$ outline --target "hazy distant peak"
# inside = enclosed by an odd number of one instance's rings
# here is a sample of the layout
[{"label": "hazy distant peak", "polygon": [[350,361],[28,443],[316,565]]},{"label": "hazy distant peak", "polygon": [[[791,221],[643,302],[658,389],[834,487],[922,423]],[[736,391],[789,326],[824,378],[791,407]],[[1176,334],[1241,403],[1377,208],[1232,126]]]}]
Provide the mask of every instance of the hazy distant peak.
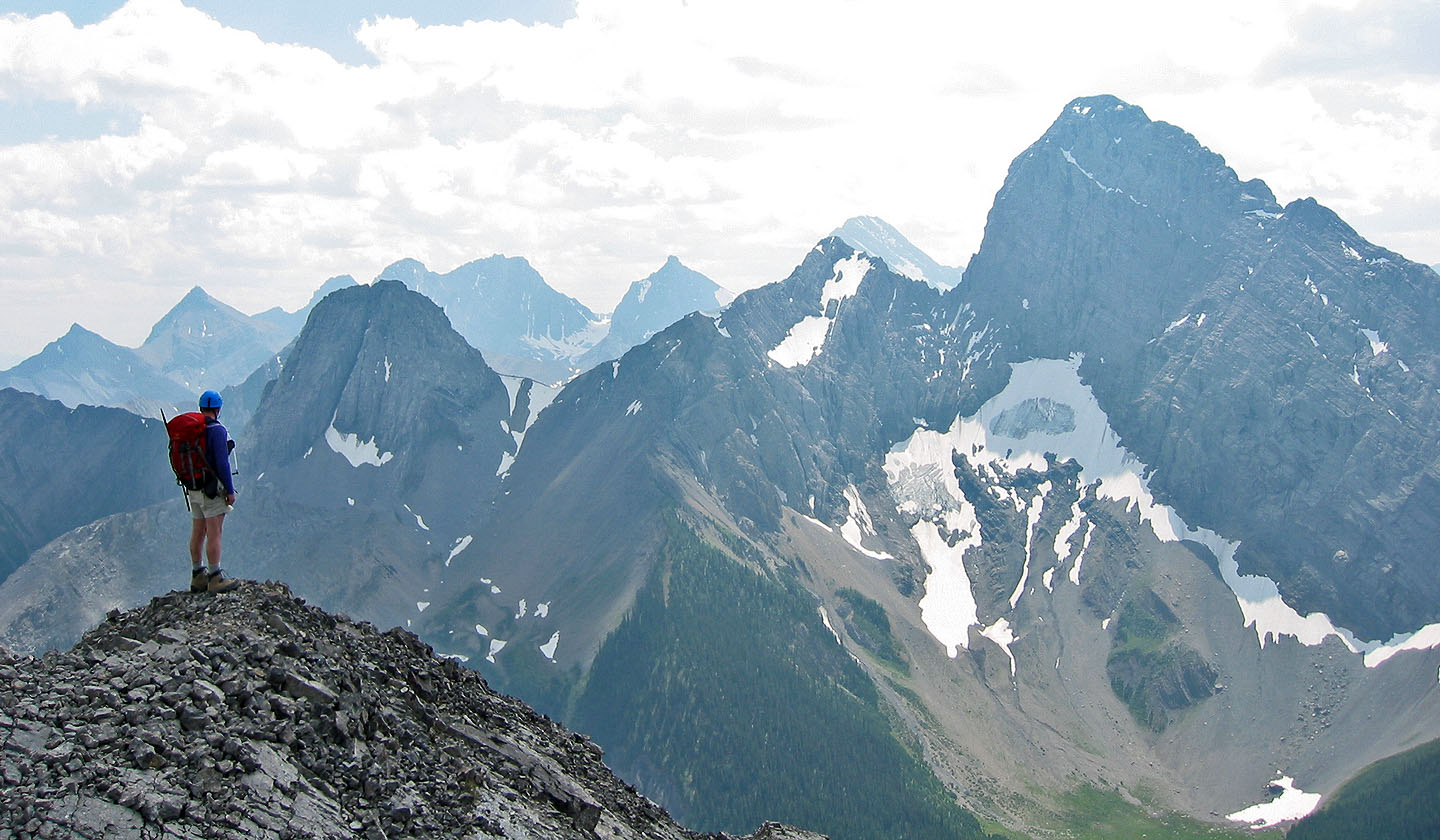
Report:
[{"label": "hazy distant peak", "polygon": [[342,288],[346,288],[357,284],[353,277],[347,273],[329,278],[313,294],[306,308],[311,308],[320,300],[332,292]]},{"label": "hazy distant peak", "polygon": [[943,266],[911,242],[892,225],[875,216],[860,216],[849,219],[829,236],[842,240],[851,247],[878,257],[896,272],[944,290],[954,287],[960,282],[964,268]]},{"label": "hazy distant peak", "polygon": [[1135,121],[1148,121],[1148,117],[1142,108],[1124,101],[1113,95],[1106,94],[1078,97],[1066,105],[1063,113],[1066,118],[1076,118],[1099,119],[1105,117],[1113,117],[1123,114],[1128,119]]},{"label": "hazy distant peak", "polygon": [[377,275],[376,280],[389,279],[399,280],[414,288],[415,283],[430,273],[426,266],[417,259],[409,258],[404,258],[387,266]]},{"label": "hazy distant peak", "polygon": [[213,304],[218,302],[211,296],[199,285],[195,285],[184,295],[177,306],[183,305],[187,306],[201,304]]},{"label": "hazy distant peak", "polygon": [[100,337],[96,333],[84,327],[77,322],[74,322],[63,336],[64,338],[79,337]]}]

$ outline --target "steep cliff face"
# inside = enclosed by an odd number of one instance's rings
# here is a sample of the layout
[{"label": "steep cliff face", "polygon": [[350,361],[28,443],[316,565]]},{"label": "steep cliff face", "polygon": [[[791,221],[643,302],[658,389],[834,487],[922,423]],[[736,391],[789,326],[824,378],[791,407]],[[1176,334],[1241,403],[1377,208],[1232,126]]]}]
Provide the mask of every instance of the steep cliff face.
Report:
[{"label": "steep cliff face", "polygon": [[[25,835],[64,838],[161,834],[185,838],[497,837],[723,839],[687,831],[604,767],[600,748],[510,698],[493,692],[477,674],[436,656],[416,637],[398,628],[387,632],[309,607],[280,585],[247,583],[235,592],[215,597],[177,593],[155,599],[147,607],[111,615],[71,650],[37,660],[1,652],[0,769],[7,783],[0,792],[0,822]],[[767,823],[752,840],[821,840],[820,836]]]},{"label": "steep cliff face", "polygon": [[1424,536],[1440,528],[1440,438],[1435,434],[1440,380],[1440,284],[1432,271],[1367,242],[1329,211],[1307,199],[1280,208],[1263,182],[1242,182],[1220,157],[1174,126],[1150,121],[1139,108],[1106,96],[1073,101],[1048,132],[1016,160],[991,212],[983,245],[967,273],[966,298],[995,319],[1016,358],[1085,356],[1081,370],[1127,446],[1158,473],[1157,490],[1190,520],[1240,541],[1240,568],[1269,575],[1302,611],[1323,611],[1367,638],[1386,639],[1440,618],[1440,583]]},{"label": "steep cliff face", "polygon": [[381,281],[369,286],[342,289],[319,303],[276,379],[266,390],[246,433],[254,443],[252,474],[268,476],[270,486],[302,505],[407,507],[431,528],[452,525],[466,516],[451,500],[465,498],[467,506],[482,506],[498,489],[502,457],[515,455],[516,442],[508,430],[513,405],[505,383],[452,328],[436,304],[396,282]]}]

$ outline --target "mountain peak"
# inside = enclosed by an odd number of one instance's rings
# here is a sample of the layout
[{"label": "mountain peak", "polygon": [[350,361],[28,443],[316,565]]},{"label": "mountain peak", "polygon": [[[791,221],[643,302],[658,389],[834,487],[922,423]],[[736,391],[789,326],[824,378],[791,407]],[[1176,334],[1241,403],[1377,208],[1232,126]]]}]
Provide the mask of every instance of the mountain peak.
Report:
[{"label": "mountain peak", "polygon": [[580,358],[580,367],[587,368],[604,361],[618,358],[631,348],[643,343],[662,330],[693,312],[714,312],[729,304],[735,296],[705,275],[686,266],[675,255],[670,255],[659,269],[644,278],[632,283],[611,315],[609,329],[606,336]]},{"label": "mountain peak", "polygon": [[330,293],[339,289],[356,285],[354,278],[348,274],[341,274],[328,279],[313,293],[309,302],[301,311],[308,310]]},{"label": "mountain peak", "polygon": [[838,237],[850,246],[880,258],[891,269],[912,279],[927,283],[942,290],[952,288],[960,282],[964,269],[941,265],[909,240],[889,223],[876,216],[857,216],[849,219],[832,233],[831,237]]},{"label": "mountain peak", "polygon": [[212,296],[197,284],[189,290],[156,324],[148,341],[154,337],[162,325],[171,324],[200,312],[212,312],[221,313],[229,318],[239,320],[248,320],[249,316]]},{"label": "mountain peak", "polygon": [[183,296],[177,306],[213,305],[219,303],[199,285],[195,285]]},{"label": "mountain peak", "polygon": [[1062,112],[1062,116],[1096,119],[1124,114],[1131,121],[1150,121],[1143,109],[1108,93],[1088,96],[1078,97],[1067,104]]},{"label": "mountain peak", "polygon": [[396,279],[405,282],[407,278],[417,280],[429,274],[428,268],[419,260],[412,258],[403,258],[392,263],[386,267],[378,274],[376,279]]}]

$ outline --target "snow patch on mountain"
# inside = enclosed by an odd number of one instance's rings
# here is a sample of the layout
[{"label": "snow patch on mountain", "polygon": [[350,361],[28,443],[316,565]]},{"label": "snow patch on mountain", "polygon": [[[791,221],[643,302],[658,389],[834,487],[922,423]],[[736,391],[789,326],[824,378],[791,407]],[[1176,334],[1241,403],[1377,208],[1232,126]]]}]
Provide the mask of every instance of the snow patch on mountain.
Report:
[{"label": "snow patch on mountain", "polygon": [[506,389],[509,400],[510,412],[513,416],[517,402],[519,392],[525,380],[521,377],[507,374],[500,374],[500,378]]},{"label": "snow patch on mountain", "polygon": [[1408,650],[1425,650],[1440,648],[1440,624],[1430,624],[1415,632],[1397,635],[1388,642],[1368,649],[1365,654],[1364,661],[1367,667],[1376,667],[1400,652]]},{"label": "snow patch on mountain", "polygon": [[402,504],[405,510],[415,518],[418,528],[427,531],[431,530],[429,527],[424,521],[421,515],[417,513],[407,504]]},{"label": "snow patch on mountain", "polygon": [[1371,329],[1362,328],[1361,331],[1367,339],[1371,347],[1372,355],[1377,356],[1388,351],[1388,344],[1380,339],[1378,331]]},{"label": "snow patch on mountain", "polygon": [[808,364],[821,350],[835,317],[826,314],[832,301],[839,303],[854,295],[872,266],[871,262],[857,251],[851,256],[835,263],[833,276],[827,281],[822,290],[819,315],[807,316],[793,326],[781,343],[767,353],[772,360],[787,368]]},{"label": "snow patch on mountain", "polygon": [[1015,637],[1007,619],[1002,617],[990,626],[982,629],[980,634],[994,642],[1003,649],[1009,660],[1012,679],[1017,675],[1017,661],[1011,649]]},{"label": "snow patch on mountain", "polygon": [[1073,550],[1070,544],[1071,538],[1076,534],[1083,523],[1083,513],[1078,498],[1071,508],[1071,516],[1063,526],[1057,531],[1053,546],[1059,565],[1063,566],[1068,560]]},{"label": "snow patch on mountain", "polygon": [[1294,778],[1282,775],[1270,784],[1280,787],[1282,792],[1277,798],[1272,801],[1255,805],[1227,816],[1230,821],[1245,823],[1254,829],[1268,828],[1283,822],[1301,819],[1314,811],[1321,799],[1321,794],[1306,793],[1294,786]]},{"label": "snow patch on mountain", "polygon": [[560,631],[556,630],[547,642],[539,647],[543,655],[551,662],[555,662],[555,654],[560,638]]},{"label": "snow patch on mountain", "polygon": [[807,364],[819,352],[827,336],[831,320],[821,316],[807,316],[791,328],[784,340],[766,354],[783,367],[789,368]]},{"label": "snow patch on mountain", "polygon": [[865,548],[862,541],[865,534],[875,537],[876,533],[869,512],[860,496],[858,489],[848,484],[843,493],[849,508],[849,514],[846,521],[840,527],[841,536],[859,552],[875,559],[886,560],[894,560],[893,556]]},{"label": "snow patch on mountain", "polygon": [[901,512],[921,517],[911,528],[911,534],[931,571],[925,582],[925,596],[918,602],[924,624],[953,659],[961,648],[968,648],[969,629],[978,623],[978,608],[962,558],[968,549],[982,544],[982,534],[974,505],[963,494],[950,461],[954,448],[947,433],[922,429],[886,456],[884,470]]},{"label": "snow patch on mountain", "polygon": [[334,424],[335,416],[332,420],[326,430],[324,437],[327,444],[334,452],[343,456],[352,466],[357,468],[365,464],[378,467],[383,465],[392,459],[393,452],[381,452],[374,436],[367,441],[361,441],[358,433],[343,433],[337,430]]},{"label": "snow patch on mountain", "polygon": [[1069,580],[1077,586],[1080,584],[1080,573],[1082,564],[1092,539],[1095,527],[1094,522],[1088,522],[1085,537],[1083,538],[1081,548],[1069,573]]},{"label": "snow patch on mountain", "polygon": [[836,262],[834,276],[826,284],[822,290],[821,304],[822,314],[831,301],[842,301],[856,294],[860,284],[873,266],[870,261],[856,252],[850,257]]},{"label": "snow patch on mountain", "polygon": [[[1236,595],[1247,625],[1254,627],[1262,647],[1268,640],[1291,635],[1307,645],[1317,645],[1331,635],[1339,636],[1354,648],[1353,635],[1337,630],[1326,615],[1315,613],[1303,617],[1283,602],[1275,582],[1261,576],[1240,575],[1234,558],[1238,543],[1223,538],[1208,529],[1191,529],[1172,509],[1155,501],[1145,476],[1150,470],[1123,447],[1087,385],[1079,377],[1080,356],[1064,360],[1034,360],[1013,366],[1011,379],[1005,390],[985,404],[974,417],[958,419],[951,431],[957,451],[973,464],[988,462],[1012,474],[1023,468],[1045,470],[1044,452],[1054,453],[1059,459],[1073,458],[1081,467],[1080,486],[1098,485],[1097,496],[1129,503],[1162,541],[1195,540],[1210,549],[1219,560],[1222,576]],[[1034,427],[997,435],[993,422],[1005,412],[1030,400],[1049,399],[1071,407],[1074,427],[1069,432]]]},{"label": "snow patch on mountain", "polygon": [[[886,469],[901,510],[919,514],[925,503],[937,508],[934,491],[901,478],[901,466],[921,460],[939,469],[955,484],[949,460],[957,453],[979,471],[997,468],[1013,475],[1024,468],[1044,471],[1046,451],[1080,464],[1080,488],[1093,488],[1099,498],[1126,502],[1164,543],[1191,539],[1211,550],[1220,565],[1221,577],[1235,595],[1246,627],[1253,627],[1261,646],[1288,635],[1305,645],[1318,645],[1333,635],[1354,652],[1368,654],[1365,664],[1373,668],[1402,650],[1440,647],[1440,624],[1429,625],[1412,634],[1398,635],[1388,644],[1359,640],[1347,628],[1337,627],[1323,611],[1302,615],[1284,601],[1275,581],[1262,575],[1241,575],[1236,558],[1237,543],[1209,530],[1191,527],[1169,507],[1156,502],[1145,476],[1150,470],[1123,447],[1089,388],[1080,379],[1080,355],[1066,360],[1039,359],[1013,366],[1008,385],[970,418],[958,418],[944,436],[922,428],[887,457]],[[955,549],[927,536],[916,540],[934,575],[942,575],[955,602],[931,611],[938,618],[933,626],[922,601],[922,615],[931,634],[948,646],[961,636],[954,618],[973,614],[973,594],[955,595]],[[1064,403],[1067,422],[1055,423],[1056,411],[1023,411],[1043,405],[1040,401]],[[1080,564],[1093,532],[1088,533],[1069,578],[1079,583]],[[934,529],[923,522],[916,525],[916,533]],[[960,496],[958,487],[945,493]]]},{"label": "snow patch on mountain", "polygon": [[946,291],[961,282],[963,269],[941,265],[909,240],[898,230],[882,219],[872,216],[861,216],[850,219],[830,234],[858,250],[879,258],[893,271]]},{"label": "snow patch on mountain", "polygon": [[455,558],[462,552],[471,545],[473,539],[473,535],[466,535],[456,541],[447,558],[444,564],[448,567]]},{"label": "snow patch on mountain", "polygon": [[1043,505],[1045,497],[1051,489],[1051,482],[1046,481],[1037,488],[1037,493],[1031,502],[1027,514],[1027,526],[1025,550],[1025,558],[1021,577],[1009,599],[1011,609],[1015,608],[1026,587],[1030,573],[1033,556],[1033,536],[1043,510]]},{"label": "snow patch on mountain", "polygon": [[[901,511],[926,517],[911,530],[931,570],[926,599],[935,600],[942,591],[949,602],[921,604],[922,616],[930,632],[953,652],[974,622],[974,601],[962,563],[968,539],[948,545],[942,524],[950,503],[962,518],[974,516],[955,480],[950,458],[958,454],[980,473],[998,468],[1012,475],[1022,469],[1045,470],[1047,451],[1062,460],[1073,458],[1081,468],[1080,487],[1095,490],[1097,497],[1126,502],[1163,542],[1188,540],[1202,544],[1216,556],[1222,577],[1237,599],[1246,626],[1253,627],[1261,645],[1288,636],[1312,647],[1335,635],[1354,652],[1366,654],[1366,666],[1374,667],[1401,650],[1440,648],[1440,623],[1394,639],[1390,643],[1364,642],[1320,612],[1302,615],[1284,601],[1274,581],[1261,575],[1240,575],[1235,557],[1239,544],[1208,529],[1189,527],[1172,508],[1156,502],[1149,488],[1148,468],[1124,448],[1079,372],[1081,356],[1063,360],[1034,360],[1014,365],[1009,384],[970,418],[958,417],[948,432],[941,434],[921,428],[887,456],[886,471]],[[1088,530],[1069,579],[1078,584],[1080,564],[1092,534]],[[1065,525],[1067,540],[1080,525]],[[1067,406],[1066,413],[1052,410],[1052,402]],[[970,539],[979,544],[978,525]],[[965,592],[957,591],[963,578]]]},{"label": "snow patch on mountain", "polygon": [[822,620],[823,625],[831,632],[837,643],[843,645],[841,638],[831,622],[828,613],[824,607],[820,605],[817,609]]}]

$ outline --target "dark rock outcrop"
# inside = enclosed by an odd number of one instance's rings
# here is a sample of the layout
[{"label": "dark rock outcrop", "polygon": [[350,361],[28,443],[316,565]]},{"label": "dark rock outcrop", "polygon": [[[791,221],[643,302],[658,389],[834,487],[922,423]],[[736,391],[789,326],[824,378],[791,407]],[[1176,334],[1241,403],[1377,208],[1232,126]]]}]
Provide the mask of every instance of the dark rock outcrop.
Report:
[{"label": "dark rock outcrop", "polygon": [[317,304],[274,381],[267,385],[246,433],[255,442],[251,464],[280,493],[308,504],[370,504],[389,509],[405,504],[411,513],[429,520],[423,528],[445,529],[466,516],[452,501],[460,497],[479,507],[498,489],[501,457],[514,454],[518,446],[507,425],[512,415],[511,399],[501,379],[450,325],[439,306],[395,281],[380,281],[368,286],[355,286],[332,293]]},{"label": "dark rock outcrop", "polygon": [[[413,635],[398,628],[387,632],[305,605],[282,585],[245,583],[235,592],[215,597],[173,592],[131,612],[114,612],[69,652],[31,660],[0,649],[0,775],[0,821],[13,837],[82,838],[120,836],[271,838],[294,837],[382,837],[722,838],[688,832],[603,766],[599,747],[512,699],[491,691],[479,675],[433,653]],[[819,836],[767,823],[753,840],[815,840]]]}]

